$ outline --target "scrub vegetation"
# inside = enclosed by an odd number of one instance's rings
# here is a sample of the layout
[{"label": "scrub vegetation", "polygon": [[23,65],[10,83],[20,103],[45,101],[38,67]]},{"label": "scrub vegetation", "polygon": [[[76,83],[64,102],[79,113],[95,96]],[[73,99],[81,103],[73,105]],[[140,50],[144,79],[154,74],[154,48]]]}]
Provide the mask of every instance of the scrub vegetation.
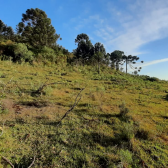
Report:
[{"label": "scrub vegetation", "polygon": [[[101,75],[94,71],[95,67],[87,66],[68,66],[64,67],[56,66],[43,66],[39,65],[33,66],[26,63],[22,64],[15,64],[9,61],[0,61],[1,76],[0,83],[1,104],[0,109],[0,129],[1,133],[0,140],[0,151],[1,157],[5,157],[16,167],[23,167],[27,168],[33,161],[35,156],[34,167],[134,167],[168,167],[168,107],[167,94],[168,82],[159,80],[157,81],[150,81],[147,77],[131,75],[115,71],[106,67],[101,69]],[[60,120],[64,115],[74,104],[75,100],[81,89],[84,89],[78,98],[78,103],[58,125]],[[8,162],[1,158],[1,167],[5,166]],[[43,86],[42,90],[37,92]]]},{"label": "scrub vegetation", "polygon": [[[141,68],[136,66],[133,74],[127,74],[127,65],[133,66],[139,58],[135,56],[125,56],[123,51],[116,50],[110,54],[105,52],[104,46],[100,43],[93,45],[86,34],[79,34],[75,40],[78,46],[72,53],[60,46],[56,44],[56,40],[60,38],[56,33],[44,11],[36,8],[27,10],[17,28],[18,32],[13,34],[11,28],[0,22],[0,56],[1,54],[0,66],[0,167],[5,168],[31,168],[29,167],[42,168],[68,167],[77,168],[142,168],[168,168],[168,82],[154,77],[137,75]],[[121,65],[126,63],[126,73],[122,72]]]}]

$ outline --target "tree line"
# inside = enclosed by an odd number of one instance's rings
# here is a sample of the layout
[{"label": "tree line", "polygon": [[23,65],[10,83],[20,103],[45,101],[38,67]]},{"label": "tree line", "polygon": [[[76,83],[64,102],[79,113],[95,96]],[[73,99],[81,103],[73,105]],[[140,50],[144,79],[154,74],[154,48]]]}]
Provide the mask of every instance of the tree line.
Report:
[{"label": "tree line", "polygon": [[77,48],[73,50],[72,53],[63,47],[57,44],[57,40],[62,38],[57,34],[55,29],[51,23],[51,19],[47,17],[47,14],[43,10],[36,8],[35,9],[31,8],[26,10],[26,13],[23,12],[21,22],[18,23],[16,27],[16,32],[13,31],[12,27],[5,25],[1,19],[0,22],[0,51],[1,59],[5,60],[10,59],[14,62],[23,62],[23,61],[32,63],[34,61],[40,61],[45,63],[47,62],[54,63],[58,63],[63,62],[80,64],[85,65],[93,65],[97,66],[97,70],[99,74],[102,65],[109,66],[113,69],[122,70],[121,65],[126,64],[126,74],[127,72],[127,65],[132,66],[137,73],[141,68],[138,69],[131,64],[135,64],[139,57],[130,55],[126,56],[123,51],[116,50],[110,53],[106,53],[104,45],[98,42],[93,45],[87,34],[82,33],[78,35],[75,40],[75,44],[77,44]]}]

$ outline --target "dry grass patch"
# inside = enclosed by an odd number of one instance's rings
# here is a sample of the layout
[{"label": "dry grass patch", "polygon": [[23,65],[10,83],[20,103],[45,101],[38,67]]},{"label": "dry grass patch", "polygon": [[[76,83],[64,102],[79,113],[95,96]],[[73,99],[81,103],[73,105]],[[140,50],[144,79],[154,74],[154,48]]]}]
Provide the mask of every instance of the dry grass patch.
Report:
[{"label": "dry grass patch", "polygon": [[[147,82],[140,77],[123,74],[117,74],[117,72],[103,72],[99,75],[93,72],[93,67],[45,67],[41,65],[34,65],[34,67],[26,64],[21,65],[5,62],[1,62],[1,70],[6,78],[0,78],[1,83],[8,84],[1,99],[5,108],[8,109],[8,113],[1,114],[1,124],[6,121],[3,135],[0,138],[0,153],[17,165],[19,164],[23,167],[26,167],[24,163],[36,154],[35,167],[55,167],[59,165],[62,167],[115,167],[119,166],[132,167],[147,165],[153,167],[168,167],[168,149],[166,145],[168,140],[167,135],[167,111],[168,103],[164,98],[168,83]],[[59,126],[57,126],[59,120],[63,117],[65,113],[73,104],[77,95],[81,88],[86,88],[81,95],[82,96],[78,104],[73,111],[66,116]],[[44,87],[43,93],[35,96],[30,93],[37,90],[40,86],[46,83],[52,83],[56,81],[63,83]],[[125,105],[122,110],[120,106],[125,101]],[[4,85],[0,85],[1,92]],[[8,83],[12,79],[12,83]]]}]

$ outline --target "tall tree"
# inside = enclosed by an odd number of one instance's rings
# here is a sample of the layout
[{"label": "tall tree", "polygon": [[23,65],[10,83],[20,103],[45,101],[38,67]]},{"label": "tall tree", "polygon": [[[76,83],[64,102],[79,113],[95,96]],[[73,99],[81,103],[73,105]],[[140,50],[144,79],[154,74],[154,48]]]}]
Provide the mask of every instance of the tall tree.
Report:
[{"label": "tall tree", "polygon": [[0,22],[0,35],[2,35],[3,34],[5,25],[2,21],[1,19]]},{"label": "tall tree", "polygon": [[74,54],[79,61],[79,59],[82,60],[83,64],[87,61],[91,59],[91,58],[94,53],[94,49],[92,44],[90,40],[89,41],[89,36],[86,34],[83,33],[76,36],[78,37],[75,39],[75,43],[77,43],[78,44],[77,49],[74,50]]},{"label": "tall tree", "polygon": [[112,62],[112,68],[118,70],[119,70],[119,65],[122,60],[122,58],[124,54],[124,52],[122,51],[116,50],[110,54],[110,59]]},{"label": "tall tree", "polygon": [[107,66],[111,65],[110,64],[110,54],[108,53],[107,52],[104,56],[104,58],[103,63]]},{"label": "tall tree", "polygon": [[[138,68],[133,66],[134,65],[131,65],[137,63],[135,61],[139,60],[139,57],[130,55],[126,56],[124,54],[122,58],[126,64],[126,72],[127,74],[128,65],[129,65],[131,69],[135,70]],[[140,72],[141,68],[140,66],[138,69],[138,72]],[[143,61],[140,62],[143,63]]]},{"label": "tall tree", "polygon": [[0,35],[6,39],[10,40],[9,39],[11,40],[14,36],[14,32],[12,28],[12,27],[5,25],[1,19],[0,22]]},{"label": "tall tree", "polygon": [[97,42],[94,46],[94,57],[93,55],[94,61],[95,59],[98,65],[98,73],[100,73],[100,65],[103,61],[105,59],[106,51],[103,45],[104,44],[102,44],[99,42]]},{"label": "tall tree", "polygon": [[57,34],[55,29],[51,24],[51,19],[47,18],[47,16],[45,12],[37,8],[34,9],[32,8],[27,10],[25,14],[22,14],[22,22],[20,22],[17,26],[17,34],[19,34],[21,36],[22,42],[28,43],[33,46],[35,47],[44,46],[49,46],[49,47],[55,44],[57,40],[60,36]]},{"label": "tall tree", "polygon": [[11,40],[13,40],[14,36],[14,32],[11,26],[6,26],[6,28],[4,34],[5,38]]}]

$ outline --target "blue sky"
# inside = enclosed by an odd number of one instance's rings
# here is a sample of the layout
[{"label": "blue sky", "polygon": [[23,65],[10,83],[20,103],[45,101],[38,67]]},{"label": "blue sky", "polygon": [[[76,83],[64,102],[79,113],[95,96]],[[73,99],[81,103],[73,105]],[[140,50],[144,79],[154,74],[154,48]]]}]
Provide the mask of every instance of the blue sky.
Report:
[{"label": "blue sky", "polygon": [[34,8],[38,8],[44,10],[48,16],[52,21],[52,25],[55,27],[57,34],[61,34],[62,40],[57,42],[70,51],[71,51],[77,47],[74,42],[77,35],[81,33],[86,33],[90,38],[93,44],[100,42],[104,44],[106,51],[111,53],[115,50],[121,50],[127,55],[131,54],[140,57],[140,61],[143,60],[144,64],[138,64],[142,66],[141,74],[158,77],[158,78],[168,80],[168,1],[164,0],[84,0],[32,0],[28,0],[24,1],[18,0],[0,0],[1,7],[0,14],[0,19],[9,26],[12,26],[14,30],[17,24],[21,21],[22,13],[25,13],[27,9]]}]

